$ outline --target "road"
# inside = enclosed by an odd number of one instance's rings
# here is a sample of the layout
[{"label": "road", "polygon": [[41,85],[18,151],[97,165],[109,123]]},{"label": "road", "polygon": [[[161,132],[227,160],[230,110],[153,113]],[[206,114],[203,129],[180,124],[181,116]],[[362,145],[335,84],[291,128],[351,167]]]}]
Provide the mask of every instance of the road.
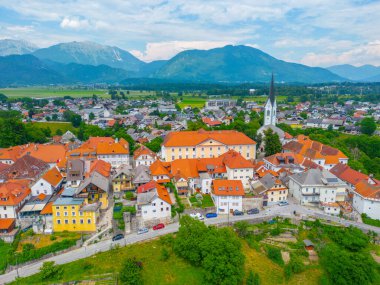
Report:
[{"label": "road", "polygon": [[[135,233],[128,235],[124,239],[114,242],[107,240],[83,247],[46,259],[36,262],[32,264],[23,266],[6,274],[0,276],[0,284],[8,283],[14,280],[17,276],[24,277],[40,272],[38,271],[44,261],[53,261],[57,264],[63,264],[91,256],[99,252],[107,251],[116,245],[123,246],[152,239],[167,234],[177,232],[179,228],[179,224],[177,223],[168,225],[163,229],[155,231],[151,230],[147,233],[140,235]],[[380,228],[360,223],[350,221],[327,215],[317,209],[309,209],[296,204],[291,203],[289,206],[273,206],[263,211],[256,215],[230,216],[220,216],[216,218],[204,220],[205,224],[210,225],[226,224],[228,222],[232,223],[245,220],[253,220],[270,216],[275,216],[279,215],[284,216],[293,216],[294,211],[305,216],[307,215],[333,221],[341,224],[345,226],[354,226],[366,231],[371,230],[380,234]]]}]

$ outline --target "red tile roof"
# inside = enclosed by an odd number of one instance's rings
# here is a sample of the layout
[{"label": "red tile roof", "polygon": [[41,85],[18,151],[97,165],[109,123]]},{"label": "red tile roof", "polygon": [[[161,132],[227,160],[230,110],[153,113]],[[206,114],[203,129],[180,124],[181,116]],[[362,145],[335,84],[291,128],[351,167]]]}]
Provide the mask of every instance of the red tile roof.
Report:
[{"label": "red tile roof", "polygon": [[244,188],[241,180],[227,180],[221,179],[219,180],[214,180],[213,183],[213,193],[218,196],[242,196],[246,193],[244,193]]},{"label": "red tile roof", "polygon": [[220,156],[221,157],[223,162],[227,167],[231,169],[242,168],[254,168],[253,164],[249,161],[244,158],[241,154],[233,150],[229,150],[229,151]]},{"label": "red tile roof", "polygon": [[28,186],[28,181],[22,180],[18,181],[9,181],[0,185],[0,206],[13,206],[17,205],[23,201],[31,192],[30,188]]},{"label": "red tile roof", "polygon": [[348,165],[339,163],[334,166],[334,167],[330,169],[331,170],[329,171],[342,180],[347,182],[352,185],[356,185],[359,182],[363,180],[368,180],[369,176],[367,175],[352,169]]},{"label": "red tile roof", "polygon": [[0,230],[7,230],[14,224],[16,220],[12,218],[1,218],[0,221]]},{"label": "red tile roof", "polygon": [[380,200],[380,185],[378,184],[374,185],[370,184],[366,181],[359,181],[355,186],[355,192],[356,192],[362,196],[367,198],[378,199]]}]

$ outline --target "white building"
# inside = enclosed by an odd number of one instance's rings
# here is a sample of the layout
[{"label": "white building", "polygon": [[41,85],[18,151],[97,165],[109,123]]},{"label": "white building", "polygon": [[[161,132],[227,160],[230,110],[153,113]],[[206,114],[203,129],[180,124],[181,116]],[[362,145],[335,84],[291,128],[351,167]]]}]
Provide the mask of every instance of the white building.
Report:
[{"label": "white building", "polygon": [[141,217],[143,221],[155,220],[159,220],[161,222],[168,222],[171,217],[171,205],[173,204],[166,188],[159,184],[154,181],[148,183],[139,187],[137,191],[137,215]]},{"label": "white building", "polygon": [[149,166],[157,159],[157,155],[152,151],[148,148],[144,146],[141,146],[141,147],[134,151],[134,155],[135,167],[139,166],[140,165],[144,165]]},{"label": "white building", "polygon": [[63,180],[63,178],[59,170],[55,167],[54,167],[48,171],[41,177],[37,180],[31,188],[32,194],[32,196],[37,196],[40,194],[51,195],[57,190],[58,190]]},{"label": "white building", "polygon": [[367,181],[363,180],[355,185],[354,195],[353,200],[353,207],[361,214],[365,214],[372,219],[376,219],[380,220],[380,184],[372,184]]},{"label": "white building", "polygon": [[97,158],[111,164],[112,168],[116,168],[122,165],[125,165],[130,166],[129,146],[128,142],[124,139],[120,139],[120,141],[115,143],[101,142],[97,144],[96,149],[97,154]]},{"label": "white building", "polygon": [[211,196],[213,200],[218,214],[226,214],[231,213],[236,210],[242,211],[243,207],[243,203],[244,189],[242,182],[239,180],[214,180],[213,183]]},{"label": "white building", "polygon": [[346,184],[334,175],[326,170],[315,169],[311,169],[303,173],[298,173],[289,177],[289,192],[301,205],[308,206],[320,206],[326,213],[333,214],[340,214],[340,205],[336,202],[344,202],[346,197]]}]

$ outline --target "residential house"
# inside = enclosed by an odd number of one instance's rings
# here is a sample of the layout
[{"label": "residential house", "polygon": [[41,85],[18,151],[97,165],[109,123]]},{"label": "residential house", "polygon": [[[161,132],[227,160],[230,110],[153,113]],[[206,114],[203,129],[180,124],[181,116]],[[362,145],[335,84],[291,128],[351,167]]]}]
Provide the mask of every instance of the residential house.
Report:
[{"label": "residential house", "polygon": [[137,167],[140,165],[144,165],[149,166],[157,159],[157,155],[155,153],[145,146],[142,145],[142,146],[137,149],[134,151],[134,155],[135,167]]},{"label": "residential house", "polygon": [[222,161],[226,168],[227,179],[232,180],[237,180],[237,179],[241,180],[245,189],[250,189],[250,182],[254,175],[254,167],[253,163],[246,159],[238,152],[233,150],[230,150],[222,155],[221,154]]},{"label": "residential house", "polygon": [[213,183],[211,196],[213,200],[216,207],[217,214],[226,214],[231,213],[236,210],[242,211],[243,203],[243,197],[245,194],[243,185],[241,180],[214,180]]},{"label": "residential house", "polygon": [[286,201],[288,196],[288,189],[286,186],[279,178],[268,173],[263,177],[256,181],[252,185],[253,191],[255,194],[263,197],[263,206],[268,206],[276,204],[281,201]]},{"label": "residential house", "polygon": [[53,167],[44,174],[31,186],[32,196],[37,196],[42,193],[46,195],[51,195],[55,193],[60,187],[63,181],[63,177],[57,167]]},{"label": "residential house", "polygon": [[114,193],[118,193],[127,191],[131,191],[135,190],[135,187],[133,183],[133,173],[129,166],[122,165],[116,169],[114,174],[112,177],[112,184]]},{"label": "residential house", "polygon": [[137,215],[141,217],[143,221],[156,220],[163,222],[169,222],[171,218],[171,207],[173,203],[167,190],[164,186],[160,184],[155,181],[152,181],[138,187],[137,192]]},{"label": "residential house", "polygon": [[96,148],[97,156],[98,159],[101,159],[111,164],[113,168],[116,168],[122,165],[126,165],[129,166],[130,164],[129,153],[129,146],[128,142],[124,139],[120,139],[120,140],[113,143],[102,142],[97,144]]},{"label": "residential house", "polygon": [[346,189],[346,184],[341,180],[331,173],[324,169],[310,169],[303,173],[299,173],[289,176],[289,192],[301,205],[310,206],[319,206],[327,213],[336,215],[340,213],[340,207],[339,202],[344,202],[347,196]]},{"label": "residential house", "polygon": [[150,171],[149,167],[144,165],[140,165],[134,169],[133,170],[133,177],[134,175],[133,182],[132,180],[134,186],[137,187],[143,185],[147,183],[151,180]]},{"label": "residential house", "polygon": [[373,184],[366,180],[362,180],[355,185],[353,200],[353,207],[361,214],[366,214],[369,218],[380,220],[380,183]]},{"label": "residential house", "polygon": [[150,169],[150,173],[154,181],[156,181],[159,183],[165,183],[170,182],[170,180],[172,176],[170,172],[170,163],[159,161],[161,160],[157,160],[148,168]]}]

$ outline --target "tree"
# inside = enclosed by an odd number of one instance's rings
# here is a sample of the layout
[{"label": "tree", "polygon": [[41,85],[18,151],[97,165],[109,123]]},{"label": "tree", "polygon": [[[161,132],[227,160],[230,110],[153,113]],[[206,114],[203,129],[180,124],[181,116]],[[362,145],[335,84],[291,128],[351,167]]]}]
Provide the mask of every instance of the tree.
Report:
[{"label": "tree", "polygon": [[128,134],[126,133],[125,129],[119,129],[118,131],[114,133],[114,136],[117,138],[123,138],[128,142],[129,146],[129,150],[132,155],[135,149],[135,142],[133,138]]},{"label": "tree", "polygon": [[89,117],[90,122],[91,121],[95,119],[95,116],[93,112],[90,112]]},{"label": "tree", "polygon": [[305,121],[307,118],[307,113],[305,112],[301,112],[300,115],[300,117],[304,119]]},{"label": "tree", "polygon": [[365,117],[360,123],[360,129],[363,134],[372,135],[376,130],[377,126],[375,121],[373,117]]},{"label": "tree", "polygon": [[265,155],[268,156],[281,152],[282,148],[282,143],[281,145],[280,139],[277,133],[274,133],[273,130],[269,128],[268,130],[264,132],[265,136],[264,140],[265,148]]},{"label": "tree", "polygon": [[120,277],[121,284],[130,285],[141,285],[143,284],[142,273],[142,262],[136,260],[136,258],[129,258],[124,261],[121,272],[119,274],[119,279]]},{"label": "tree", "polygon": [[61,129],[57,129],[56,132],[57,137],[58,136],[62,136],[63,134],[62,130]]},{"label": "tree", "polygon": [[163,141],[162,137],[157,137],[155,138],[149,142],[145,143],[144,145],[154,152],[157,153],[161,150],[161,145],[163,142]]},{"label": "tree", "polygon": [[43,280],[56,279],[60,279],[62,275],[63,271],[63,268],[59,266],[56,266],[54,261],[46,261],[48,262],[44,262],[42,266],[40,267],[40,271],[42,279]]}]

